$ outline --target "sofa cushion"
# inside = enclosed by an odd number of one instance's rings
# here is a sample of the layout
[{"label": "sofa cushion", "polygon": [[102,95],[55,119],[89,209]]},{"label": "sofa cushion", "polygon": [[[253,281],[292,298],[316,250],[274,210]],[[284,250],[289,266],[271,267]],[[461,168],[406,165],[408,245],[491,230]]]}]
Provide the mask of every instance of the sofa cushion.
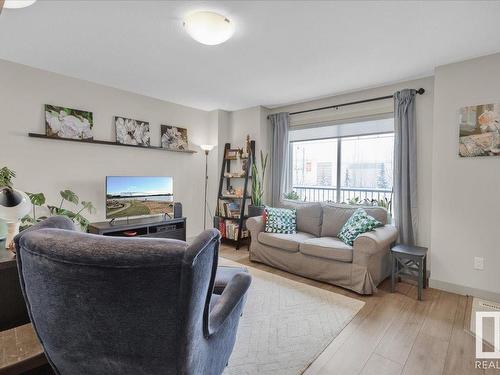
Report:
[{"label": "sofa cushion", "polygon": [[260,232],[258,236],[258,241],[263,244],[273,247],[292,252],[299,252],[299,244],[309,239],[314,238],[314,236],[308,233],[302,232],[297,232],[293,234],[267,233],[265,232]]},{"label": "sofa cushion", "polygon": [[346,244],[337,238],[331,237],[321,237],[309,239],[301,243],[298,250],[303,254],[328,259],[345,262],[352,262],[353,258],[353,247]]},{"label": "sofa cushion", "polygon": [[342,204],[324,203],[322,208],[323,210],[323,215],[321,231],[321,237],[337,237],[343,227],[347,221],[354,213],[360,207],[364,209],[367,214],[371,216],[384,225],[387,224],[387,212],[383,207],[360,206]]},{"label": "sofa cushion", "polygon": [[363,208],[358,208],[355,212],[349,219],[343,227],[339,233],[338,238],[347,244],[352,246],[355,239],[361,234],[372,230],[383,225],[383,224],[374,218],[367,214]]},{"label": "sofa cushion", "polygon": [[304,232],[312,234],[316,236],[320,236],[321,230],[321,225],[323,213],[322,212],[322,207],[320,203],[300,202],[284,201],[283,205],[287,208],[296,208],[297,231]]},{"label": "sofa cushion", "polygon": [[271,233],[292,234],[296,233],[296,209],[291,209],[281,208],[265,207],[265,232]]}]

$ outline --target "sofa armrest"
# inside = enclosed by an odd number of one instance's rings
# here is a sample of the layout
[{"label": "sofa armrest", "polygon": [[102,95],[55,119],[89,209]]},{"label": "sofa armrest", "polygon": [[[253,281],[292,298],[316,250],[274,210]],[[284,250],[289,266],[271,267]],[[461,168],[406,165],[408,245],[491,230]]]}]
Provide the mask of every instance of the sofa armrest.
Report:
[{"label": "sofa armrest", "polygon": [[262,216],[257,216],[253,217],[250,217],[246,222],[247,229],[250,231],[253,238],[257,238],[258,233],[263,232],[265,227],[264,222]]},{"label": "sofa armrest", "polygon": [[396,241],[398,233],[396,227],[389,225],[385,225],[385,226],[377,228],[375,230],[364,233],[358,236],[353,243],[353,263],[364,265],[367,265],[370,257],[381,252],[388,252],[391,244]]}]

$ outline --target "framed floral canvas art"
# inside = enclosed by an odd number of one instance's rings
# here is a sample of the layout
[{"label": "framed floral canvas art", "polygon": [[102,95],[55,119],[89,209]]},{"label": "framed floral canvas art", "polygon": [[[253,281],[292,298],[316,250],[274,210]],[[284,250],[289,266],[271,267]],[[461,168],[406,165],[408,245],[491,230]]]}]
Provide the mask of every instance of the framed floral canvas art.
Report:
[{"label": "framed floral canvas art", "polygon": [[166,125],[161,125],[161,146],[166,149],[183,150],[188,150],[188,140],[187,129],[185,128],[178,127]]},{"label": "framed floral canvas art", "polygon": [[57,106],[51,105],[45,105],[45,113],[46,135],[50,137],[61,138],[87,140],[93,140],[93,116],[92,112]]},{"label": "framed floral canvas art", "polygon": [[495,103],[464,107],[460,109],[459,118],[459,156],[464,157],[489,156],[500,156],[500,103]]},{"label": "framed floral canvas art", "polygon": [[148,122],[131,119],[123,117],[115,116],[116,138],[116,142],[122,144],[139,146],[146,147],[150,147],[150,135],[149,124]]}]

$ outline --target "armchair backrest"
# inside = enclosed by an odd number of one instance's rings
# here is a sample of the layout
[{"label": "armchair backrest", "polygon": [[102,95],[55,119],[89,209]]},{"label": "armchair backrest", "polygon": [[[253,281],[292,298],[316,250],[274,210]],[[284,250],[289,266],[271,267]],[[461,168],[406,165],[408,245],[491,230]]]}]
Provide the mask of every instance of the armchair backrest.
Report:
[{"label": "armchair backrest", "polygon": [[217,263],[219,235],[215,230],[204,231],[190,247],[184,242],[175,240],[107,237],[87,234],[65,229],[39,229],[24,234],[17,239],[18,262],[21,284],[33,325],[49,360],[59,374],[125,374],[182,373],[191,366],[184,361],[193,359],[192,353],[200,340],[207,335],[209,307]]}]

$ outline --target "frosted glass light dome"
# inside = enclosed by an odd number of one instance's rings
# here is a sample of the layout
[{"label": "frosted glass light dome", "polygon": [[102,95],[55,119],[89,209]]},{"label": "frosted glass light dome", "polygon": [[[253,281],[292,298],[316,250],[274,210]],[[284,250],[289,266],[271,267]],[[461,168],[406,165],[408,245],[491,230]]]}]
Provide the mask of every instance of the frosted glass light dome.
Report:
[{"label": "frosted glass light dome", "polygon": [[185,18],[184,23],[184,27],[189,35],[195,40],[206,45],[218,45],[228,40],[234,34],[234,24],[226,17],[217,13],[206,11],[200,11],[198,12],[192,13]]},{"label": "frosted glass light dome", "polygon": [[4,4],[4,8],[13,9],[17,9],[27,7],[35,3],[37,1],[35,0],[5,0]]}]

